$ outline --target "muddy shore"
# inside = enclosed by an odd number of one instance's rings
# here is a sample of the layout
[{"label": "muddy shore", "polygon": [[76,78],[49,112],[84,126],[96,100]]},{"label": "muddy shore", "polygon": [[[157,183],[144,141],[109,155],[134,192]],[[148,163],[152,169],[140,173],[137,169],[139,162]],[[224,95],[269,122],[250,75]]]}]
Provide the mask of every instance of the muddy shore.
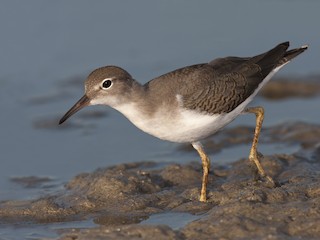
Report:
[{"label": "muddy shore", "polygon": [[[312,239],[320,236],[320,126],[301,123],[291,123],[277,126],[264,130],[261,141],[285,142],[289,144],[299,143],[301,148],[297,153],[290,155],[271,155],[262,157],[262,163],[268,173],[280,183],[280,187],[270,188],[263,183],[253,179],[252,171],[246,159],[242,159],[232,164],[223,166],[217,166],[213,163],[209,180],[208,203],[202,203],[198,202],[201,174],[201,166],[199,162],[193,162],[185,165],[173,164],[164,165],[148,162],[144,162],[118,165],[113,167],[98,169],[91,173],[82,173],[75,177],[66,185],[64,190],[54,195],[47,196],[31,201],[8,201],[0,203],[0,224],[21,222],[38,223],[65,222],[92,218],[100,227],[67,232],[62,235],[60,239],[97,239],[101,238],[116,239],[150,239],[154,237],[158,239],[210,239],[214,238],[229,239],[257,238],[262,239],[289,239],[293,237],[300,237],[304,239]],[[198,220],[191,222],[180,229],[174,230],[167,226],[153,226],[137,224],[154,214],[168,212],[185,212],[201,216]],[[227,141],[223,138],[218,145],[231,144],[238,144],[238,141]],[[232,135],[239,132],[239,127],[227,131],[225,136]],[[241,127],[242,131],[252,132],[251,128]]]},{"label": "muddy shore", "polygon": [[[279,187],[271,188],[261,181],[254,180],[252,170],[247,159],[241,159],[231,164],[217,165],[213,160],[208,187],[208,203],[198,202],[202,171],[200,160],[196,158],[194,162],[183,164],[166,164],[150,162],[133,163],[98,169],[90,173],[82,173],[70,180],[61,191],[34,200],[18,201],[13,200],[0,202],[0,224],[14,224],[25,223],[32,224],[77,221],[91,219],[98,227],[78,229],[65,229],[59,233],[59,239],[67,240],[76,239],[294,239],[320,239],[320,125],[297,122],[290,122],[263,129],[260,142],[267,143],[297,144],[300,150],[292,154],[261,155],[261,162],[267,173],[279,183]],[[216,152],[226,147],[231,148],[239,144],[249,143],[252,139],[253,127],[239,126],[221,132],[204,142],[208,152]],[[174,229],[166,225],[155,225],[139,224],[153,215],[166,212],[187,213],[198,216],[197,220],[191,221],[180,228]],[[27,186],[50,179],[31,178],[13,179]],[[310,93],[300,97],[308,97],[320,94],[313,85],[309,89]],[[179,148],[180,151],[189,151],[190,146],[184,145]],[[271,96],[267,89],[263,94]],[[293,92],[289,97],[296,96]]]}]

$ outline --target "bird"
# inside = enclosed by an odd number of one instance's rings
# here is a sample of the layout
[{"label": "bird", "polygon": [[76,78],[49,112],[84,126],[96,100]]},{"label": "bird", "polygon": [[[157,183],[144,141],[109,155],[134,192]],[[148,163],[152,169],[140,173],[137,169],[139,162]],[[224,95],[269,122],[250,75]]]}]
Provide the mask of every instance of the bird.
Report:
[{"label": "bird", "polygon": [[63,116],[58,123],[61,124],[74,114],[84,107],[92,105],[107,105],[121,113],[138,128],[147,133],[160,139],[180,143],[190,143],[201,157],[203,174],[199,201],[207,202],[207,188],[210,165],[210,160],[201,143],[202,140],[214,134],[242,114],[249,113],[256,114],[256,124],[252,144],[249,154],[249,160],[255,168],[256,177],[269,182],[272,186],[276,186],[276,182],[266,173],[260,162],[257,150],[258,142],[264,116],[264,108],[260,106],[254,107],[247,107],[263,86],[284,66],[307,49],[308,45],[289,50],[289,41],[279,44],[270,50],[252,57],[238,57],[232,56],[215,59],[209,62],[183,67],[155,78],[144,84],[139,83],[125,70],[117,66],[106,66],[98,68],[91,72],[85,81],[85,94]]}]

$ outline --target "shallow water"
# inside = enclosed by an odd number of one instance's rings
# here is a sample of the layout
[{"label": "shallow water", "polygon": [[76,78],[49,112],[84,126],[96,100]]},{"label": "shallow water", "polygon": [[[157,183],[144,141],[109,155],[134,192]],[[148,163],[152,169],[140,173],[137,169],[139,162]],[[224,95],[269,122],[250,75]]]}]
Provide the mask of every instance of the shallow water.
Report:
[{"label": "shallow water", "polygon": [[[194,153],[178,151],[178,144],[161,141],[146,134],[135,128],[124,117],[112,110],[104,107],[93,107],[74,116],[66,126],[57,126],[58,119],[83,95],[82,81],[92,69],[103,65],[112,64],[124,67],[136,78],[144,82],[158,75],[182,66],[211,60],[216,57],[231,55],[247,56],[256,54],[269,49],[281,41],[291,40],[293,48],[308,43],[311,49],[290,63],[279,75],[298,76],[318,73],[320,52],[315,50],[320,36],[318,29],[320,3],[316,1],[301,2],[275,1],[262,2],[242,1],[206,2],[200,5],[195,2],[152,2],[147,1],[125,2],[112,1],[91,3],[87,1],[29,1],[25,4],[15,0],[2,1],[0,10],[1,44],[2,48],[0,56],[0,103],[1,115],[0,120],[1,132],[0,147],[1,155],[0,164],[0,200],[13,199],[29,199],[58,190],[73,176],[82,172],[89,172],[99,167],[144,160],[170,162],[185,162],[197,160],[198,156]],[[255,104],[264,106],[266,110],[265,126],[271,126],[280,122],[295,121],[319,122],[319,98],[278,101],[267,101],[257,97]],[[231,158],[236,160],[247,155],[248,146],[240,146],[232,149],[227,149],[212,157],[219,163],[228,162]],[[9,179],[21,176],[48,177],[53,180],[32,188],[26,188]],[[254,125],[254,117],[244,116],[237,119],[230,127],[240,124]],[[262,145],[259,149],[266,154],[278,152],[279,145]],[[294,152],[294,146],[281,146],[280,150],[284,152]],[[27,228],[20,231],[22,235],[27,234]]]},{"label": "shallow water", "polygon": [[27,239],[29,240],[34,239],[56,238],[65,231],[71,229],[75,229],[75,230],[83,228],[90,228],[96,226],[90,219],[85,221],[77,221],[65,223],[65,222],[61,223],[39,224],[31,224],[25,223],[27,224],[5,225],[1,225],[0,230],[0,239],[5,239],[16,240]]}]

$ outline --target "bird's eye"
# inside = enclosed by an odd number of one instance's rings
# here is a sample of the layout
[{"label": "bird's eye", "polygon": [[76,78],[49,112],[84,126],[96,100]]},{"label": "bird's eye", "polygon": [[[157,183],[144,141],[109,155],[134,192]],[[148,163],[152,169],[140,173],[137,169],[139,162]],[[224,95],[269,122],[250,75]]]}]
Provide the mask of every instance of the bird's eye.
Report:
[{"label": "bird's eye", "polygon": [[107,89],[111,87],[112,85],[112,81],[109,79],[105,79],[102,83],[102,85],[101,85],[103,89]]}]

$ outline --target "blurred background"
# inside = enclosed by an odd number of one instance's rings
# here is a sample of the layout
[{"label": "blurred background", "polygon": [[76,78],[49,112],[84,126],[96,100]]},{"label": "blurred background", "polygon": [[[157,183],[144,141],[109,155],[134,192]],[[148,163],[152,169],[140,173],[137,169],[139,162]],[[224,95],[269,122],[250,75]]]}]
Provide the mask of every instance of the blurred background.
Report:
[{"label": "blurred background", "polygon": [[[177,162],[182,163],[198,160],[196,152],[189,153],[178,151],[178,144],[161,141],[142,132],[134,127],[128,120],[112,109],[100,106],[88,108],[75,115],[64,125],[58,127],[58,119],[83,95],[83,82],[88,74],[95,68],[106,65],[117,65],[127,70],[134,78],[143,83],[159,75],[183,66],[206,62],[218,57],[233,55],[238,56],[251,56],[268,50],[281,42],[289,40],[292,48],[310,43],[310,49],[286,66],[277,76],[302,77],[319,74],[319,47],[319,17],[320,1],[293,1],[281,0],[259,1],[248,0],[238,1],[186,1],[182,0],[162,1],[138,0],[134,1],[36,0],[23,1],[13,0],[2,0],[0,10],[0,165],[0,200],[13,199],[30,199],[56,188],[62,188],[64,183],[77,174],[112,165],[137,161]],[[265,127],[287,121],[301,121],[318,122],[320,98],[274,101],[272,103],[258,97],[254,103],[266,106],[266,114]],[[34,188],[26,189],[12,181],[15,177],[27,177],[30,176],[51,178],[48,188]],[[227,158],[238,159],[247,155],[250,150],[246,147],[215,155],[213,160],[223,162]],[[254,118],[241,117],[232,124],[254,124]],[[272,154],[273,148],[269,148],[265,154]]]}]

